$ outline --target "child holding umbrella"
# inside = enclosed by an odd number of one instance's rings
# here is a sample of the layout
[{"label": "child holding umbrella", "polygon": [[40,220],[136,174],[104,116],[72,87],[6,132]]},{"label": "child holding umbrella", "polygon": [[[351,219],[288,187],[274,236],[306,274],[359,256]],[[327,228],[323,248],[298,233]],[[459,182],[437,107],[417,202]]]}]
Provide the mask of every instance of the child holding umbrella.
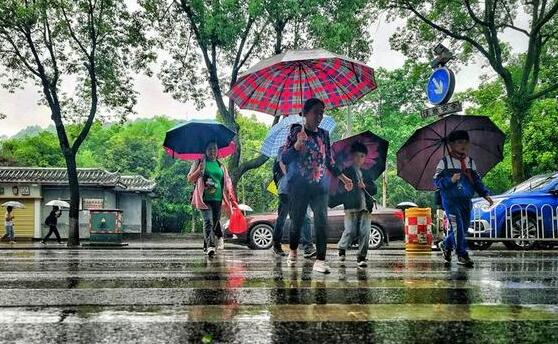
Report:
[{"label": "child holding umbrella", "polygon": [[466,230],[469,226],[472,206],[471,200],[476,192],[492,206],[493,201],[489,195],[489,192],[482,182],[476,168],[475,162],[467,154],[469,147],[469,133],[464,130],[455,130],[448,135],[449,155],[443,157],[437,166],[433,182],[440,191],[443,208],[449,218],[450,228],[444,241],[440,242],[439,246],[447,263],[451,263],[451,251],[455,248],[458,259],[458,264],[473,268],[474,264],[469,257],[467,250]]},{"label": "child holding umbrella", "polygon": [[377,188],[374,182],[371,178],[365,178],[361,169],[368,153],[368,149],[363,143],[356,141],[351,145],[350,150],[353,162],[352,165],[344,170],[343,174],[349,177],[356,187],[343,195],[343,203],[345,211],[344,226],[344,231],[338,245],[340,261],[345,261],[346,251],[357,237],[359,248],[357,258],[357,265],[362,268],[367,266],[366,260],[369,243],[369,239],[371,226],[371,213],[373,209],[374,203],[373,195],[377,193]]},{"label": "child holding umbrella", "polygon": [[290,250],[287,264],[292,267],[296,264],[299,239],[307,208],[310,204],[314,214],[314,225],[316,236],[317,259],[313,267],[314,272],[329,273],[329,268],[325,262],[327,239],[327,231],[328,184],[326,171],[328,170],[344,184],[346,190],[350,191],[353,187],[352,181],[344,175],[335,165],[331,156],[329,135],[327,131],[318,127],[323,118],[324,108],[324,102],[316,98],[306,100],[303,107],[304,125],[292,125],[285,149],[280,159],[287,167],[289,196],[290,200],[290,215],[292,222],[290,237]]}]

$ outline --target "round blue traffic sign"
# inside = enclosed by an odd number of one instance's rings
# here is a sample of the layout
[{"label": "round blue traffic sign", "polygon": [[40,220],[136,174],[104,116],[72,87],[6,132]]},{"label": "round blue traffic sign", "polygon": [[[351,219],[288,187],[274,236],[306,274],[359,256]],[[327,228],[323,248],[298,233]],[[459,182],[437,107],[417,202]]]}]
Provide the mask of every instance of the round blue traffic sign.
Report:
[{"label": "round blue traffic sign", "polygon": [[427,96],[430,103],[434,105],[438,105],[443,104],[449,101],[453,93],[455,85],[455,80],[454,73],[446,67],[442,67],[436,69],[431,75],[428,81],[426,89]]}]

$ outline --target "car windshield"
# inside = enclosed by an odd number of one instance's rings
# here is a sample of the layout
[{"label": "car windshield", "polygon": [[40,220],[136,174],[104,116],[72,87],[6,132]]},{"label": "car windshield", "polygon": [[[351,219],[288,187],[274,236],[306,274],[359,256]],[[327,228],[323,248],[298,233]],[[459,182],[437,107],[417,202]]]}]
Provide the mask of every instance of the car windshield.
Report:
[{"label": "car windshield", "polygon": [[513,188],[507,191],[506,194],[508,194],[516,192],[535,191],[539,190],[544,189],[547,184],[551,182],[556,178],[558,178],[558,174],[554,173],[547,174],[539,175],[533,177],[529,179],[524,182],[517,185]]}]

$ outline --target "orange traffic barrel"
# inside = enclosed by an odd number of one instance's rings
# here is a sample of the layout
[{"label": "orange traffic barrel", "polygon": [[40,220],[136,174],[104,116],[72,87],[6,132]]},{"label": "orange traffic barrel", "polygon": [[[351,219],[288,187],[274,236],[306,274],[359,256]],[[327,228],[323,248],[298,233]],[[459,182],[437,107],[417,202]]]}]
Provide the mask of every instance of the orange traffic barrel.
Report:
[{"label": "orange traffic barrel", "polygon": [[405,210],[405,247],[407,252],[431,252],[432,246],[432,223],[431,208],[410,208]]}]

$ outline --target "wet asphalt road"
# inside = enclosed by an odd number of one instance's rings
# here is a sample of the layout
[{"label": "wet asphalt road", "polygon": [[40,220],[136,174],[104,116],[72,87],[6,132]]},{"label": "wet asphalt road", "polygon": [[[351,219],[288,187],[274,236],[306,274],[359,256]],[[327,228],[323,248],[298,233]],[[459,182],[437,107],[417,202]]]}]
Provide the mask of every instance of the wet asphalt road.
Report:
[{"label": "wet asphalt road", "polygon": [[344,267],[337,261],[333,249],[328,250],[332,273],[325,276],[312,273],[312,260],[300,260],[296,268],[288,268],[284,260],[274,258],[269,251],[254,251],[238,248],[226,250],[210,261],[195,249],[168,249],[160,244],[153,249],[142,248],[82,250],[53,249],[43,250],[32,249],[0,250],[0,343],[295,343],[373,343],[558,343],[558,251],[532,251],[528,252],[488,251],[475,252],[476,267],[472,269],[444,265],[437,253],[409,257],[403,250],[383,250],[369,253],[369,268],[359,270],[352,250]]}]

